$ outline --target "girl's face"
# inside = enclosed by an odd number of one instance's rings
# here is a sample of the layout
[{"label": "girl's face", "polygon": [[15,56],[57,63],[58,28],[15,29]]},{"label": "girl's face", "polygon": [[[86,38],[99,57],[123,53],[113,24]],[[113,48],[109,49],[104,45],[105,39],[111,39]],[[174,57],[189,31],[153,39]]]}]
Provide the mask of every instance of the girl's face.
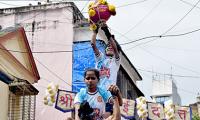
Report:
[{"label": "girl's face", "polygon": [[93,89],[97,87],[98,81],[97,77],[96,76],[94,71],[87,71],[86,75],[84,79],[86,84],[88,88],[89,89]]}]

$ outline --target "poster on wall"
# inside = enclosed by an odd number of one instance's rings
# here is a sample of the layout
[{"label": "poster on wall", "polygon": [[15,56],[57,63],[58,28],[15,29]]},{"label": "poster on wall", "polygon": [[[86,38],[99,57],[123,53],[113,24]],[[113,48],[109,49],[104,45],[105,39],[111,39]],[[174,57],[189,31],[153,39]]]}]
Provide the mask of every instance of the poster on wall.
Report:
[{"label": "poster on wall", "polygon": [[74,100],[76,93],[74,92],[63,90],[58,89],[56,101],[55,108],[63,112],[69,112],[74,110]]}]

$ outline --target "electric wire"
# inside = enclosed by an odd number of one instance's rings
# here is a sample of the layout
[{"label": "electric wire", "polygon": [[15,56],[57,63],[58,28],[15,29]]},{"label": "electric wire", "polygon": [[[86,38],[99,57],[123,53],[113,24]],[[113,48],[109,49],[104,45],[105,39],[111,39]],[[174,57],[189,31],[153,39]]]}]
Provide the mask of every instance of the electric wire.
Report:
[{"label": "electric wire", "polygon": [[[187,35],[192,33],[199,32],[200,30],[200,28],[198,28],[198,29],[183,33],[167,35],[150,36],[137,39],[133,41],[122,43],[120,43],[120,45],[124,45],[129,44],[140,41],[151,38],[155,38],[170,37],[175,37]],[[34,51],[31,53],[56,53],[69,52],[73,52],[69,50],[70,51],[64,50],[60,50],[62,51]],[[2,50],[6,50],[12,52],[28,53],[26,51],[22,51],[12,50],[0,48]],[[133,47],[126,49],[124,50],[129,50],[143,44],[145,44],[149,42],[152,42],[150,41],[146,41],[148,42],[141,43]],[[83,48],[81,49],[76,49],[79,50],[83,50],[88,48]],[[127,38],[127,39],[131,40],[128,38]]]},{"label": "electric wire", "polygon": [[88,0],[81,10],[80,12],[82,13],[85,8],[90,1]]},{"label": "electric wire", "polygon": [[186,14],[178,21],[170,28],[165,32],[162,34],[165,34],[169,32],[170,31],[180,23],[192,10],[197,6],[200,1],[200,0],[198,0],[198,1]]},{"label": "electric wire", "polygon": [[[185,33],[183,34],[177,35],[173,35],[159,36],[151,36],[143,39],[145,39],[153,37],[168,37],[166,36],[171,37],[183,35],[185,35]],[[181,20],[178,22],[173,26],[169,29],[168,30],[167,32],[174,28]],[[189,34],[190,34],[190,32],[186,33]],[[184,19],[184,18],[185,17],[181,18]],[[15,51],[18,52],[20,51]],[[55,52],[57,51],[52,51]],[[147,0],[143,0],[145,1]],[[196,3],[196,5],[197,5],[197,4]],[[189,14],[189,13],[188,12],[188,14]],[[186,15],[185,14],[185,16],[186,16]],[[198,31],[199,31],[199,30],[198,29]],[[191,31],[191,33],[192,33],[192,32]],[[70,50],[70,52],[71,52],[71,51]],[[36,53],[37,53],[37,52],[36,51]]]},{"label": "electric wire", "polygon": [[171,76],[175,77],[188,78],[200,78],[200,76],[184,75],[173,74],[167,73],[163,73],[149,70],[141,69],[142,68],[137,68],[137,70],[151,73],[156,73],[157,74]]},{"label": "electric wire", "polygon": [[41,65],[48,71],[58,78],[59,79],[71,87],[72,85],[68,83],[54,72],[52,71],[45,65],[37,59],[34,57],[35,60]]},{"label": "electric wire", "polygon": [[[15,78],[18,79],[22,80],[27,81],[26,79],[22,78],[20,78],[14,75],[9,72],[8,71],[6,68],[7,67],[4,67],[1,63],[0,66],[4,69],[6,73]],[[63,79],[61,78],[53,72],[46,67],[45,65],[40,62],[40,64],[44,67],[51,73],[58,78],[60,78],[58,79],[63,81]],[[43,77],[39,77],[42,79],[48,82],[49,83],[53,82]],[[62,85],[58,85],[60,86],[65,89],[67,88],[62,86]],[[73,86],[71,85],[64,81],[66,83],[70,86]],[[35,86],[39,86],[41,85],[37,85]],[[42,88],[46,88],[48,87],[44,87]],[[36,60],[39,62],[37,59]]]},{"label": "electric wire", "polygon": [[[149,0],[143,0],[135,2],[122,5],[118,6],[116,6],[116,8],[120,8],[125,7],[132,5],[138,4],[141,3],[148,1]],[[82,14],[89,13],[87,12],[82,12]]]},{"label": "electric wire", "polygon": [[143,0],[135,2],[122,5],[116,7],[116,8],[120,8],[132,5],[142,3],[147,1],[149,0]]},{"label": "electric wire", "polygon": [[147,47],[151,47],[156,48],[156,47],[162,49],[166,49],[174,51],[185,52],[198,53],[200,52],[200,49],[191,49],[177,48],[165,46],[153,45],[151,45]]},{"label": "electric wire", "polygon": [[[157,38],[171,37],[175,37],[187,35],[192,33],[199,32],[200,30],[200,28],[193,30],[188,32],[176,34],[160,35],[150,36],[145,37],[134,40],[128,42],[122,43],[120,43],[120,45],[124,45],[129,44],[140,41],[151,38]],[[148,41],[144,43],[141,44],[145,44],[150,42],[153,40]],[[152,39],[154,40],[156,39]]]},{"label": "electric wire", "polygon": [[196,71],[193,70],[188,68],[189,67],[184,67],[180,65],[174,63],[161,57],[157,55],[155,55],[149,51],[143,48],[140,48],[143,50],[147,53],[155,57],[160,59],[165,62],[171,65],[173,65],[182,69],[185,70],[198,74],[200,74],[200,72]]},{"label": "electric wire", "polygon": [[[151,15],[152,12],[159,6],[162,1],[163,0],[159,0],[159,1],[147,14],[138,22],[126,32],[122,35],[125,35],[131,31],[133,30],[139,25],[150,15]],[[121,38],[121,37],[120,36],[120,38]]]},{"label": "electric wire", "polygon": [[[141,38],[135,40],[131,40],[130,42],[121,43],[120,45],[124,45],[139,41],[151,38],[155,38],[168,37],[172,37],[184,35],[199,31],[200,29],[196,29],[198,30],[189,31],[191,32],[177,34],[173,35],[159,35],[155,36],[157,35],[153,36],[149,36]],[[196,7],[199,1],[198,1],[189,12],[181,19],[169,29],[165,32],[165,33],[172,29],[173,28],[182,20],[183,20],[183,18],[185,18],[192,10],[192,9]],[[38,15],[39,15],[39,13],[29,18],[22,21],[23,22],[27,20],[31,19]],[[36,53],[43,53],[43,52],[35,52]],[[130,39],[126,37],[126,39],[130,40]],[[59,52],[65,52],[63,51],[57,51]],[[56,51],[52,51],[53,52],[52,53],[56,52]],[[120,34],[124,36],[126,35]],[[45,53],[49,53],[48,52],[44,52]],[[142,2],[147,1],[145,0]],[[156,6],[159,5],[158,3]],[[68,10],[71,12],[73,11]],[[51,51],[49,52],[50,53],[51,53]],[[67,50],[66,52],[68,52]]]},{"label": "electric wire", "polygon": [[[126,43],[122,43],[121,45],[126,45],[124,44],[132,43],[138,41],[140,41],[144,39],[157,37],[161,38],[162,37],[167,33],[170,31],[180,23],[193,9],[197,6],[200,1],[200,0],[198,0],[198,1],[185,15],[175,23],[175,24],[162,34],[158,36],[150,36],[138,39],[138,40],[131,41]],[[137,47],[137,46],[145,44],[156,40],[158,39],[152,39],[154,40],[150,40],[146,42],[142,43],[139,44],[129,49],[131,49]],[[167,35],[170,36],[177,36],[175,35]],[[189,35],[191,32],[188,32]],[[199,31],[199,30],[200,29],[196,30]],[[183,35],[185,35],[184,33]]]},{"label": "electric wire", "polygon": [[[162,35],[149,36],[141,38],[134,40],[132,40],[127,37],[121,33],[113,29],[111,29],[124,37],[129,40],[129,42],[121,43],[119,44],[121,45],[125,45],[140,41],[151,38],[158,38],[171,37],[175,37],[187,35],[192,33],[199,32],[200,30],[200,28],[193,30],[188,32],[176,34]],[[45,52],[32,52],[35,53],[52,53],[59,52],[57,53],[62,52],[71,52],[69,51],[47,51]],[[133,47],[132,47],[128,49],[135,48],[137,46],[142,45],[140,44],[138,45],[137,45]],[[150,42],[152,41],[148,41],[147,40],[147,44],[149,42]],[[12,52],[18,52],[16,51],[12,50],[14,51]],[[141,44],[145,44],[146,42],[144,43]],[[70,45],[65,45],[68,46]],[[52,44],[54,44],[53,42]],[[81,48],[80,50],[82,50]],[[12,51],[11,49],[10,51]]]},{"label": "electric wire", "polygon": [[[178,0],[180,1],[191,6],[193,6],[195,5],[188,2],[183,0]],[[200,9],[200,7],[196,6],[195,8],[196,8]]]},{"label": "electric wire", "polygon": [[[168,85],[170,84],[165,84],[168,88],[172,88],[171,87],[181,91],[189,94],[193,96],[197,94],[196,93],[185,89],[181,88],[176,85],[176,87],[174,86]],[[150,76],[146,74],[145,76],[148,77]],[[163,80],[156,80],[158,81],[162,81]],[[161,83],[159,83],[161,82],[157,83],[161,85]],[[144,72],[146,72],[145,70]],[[142,80],[141,82],[143,82]],[[152,72],[151,71],[151,73],[152,73]]]}]

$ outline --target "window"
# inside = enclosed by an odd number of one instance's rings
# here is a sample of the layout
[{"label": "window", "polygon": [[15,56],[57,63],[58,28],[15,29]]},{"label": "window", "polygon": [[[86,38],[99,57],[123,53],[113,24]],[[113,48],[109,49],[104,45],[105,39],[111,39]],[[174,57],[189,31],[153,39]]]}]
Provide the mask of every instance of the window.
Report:
[{"label": "window", "polygon": [[12,93],[10,93],[9,97],[9,101],[8,114],[9,120],[35,120],[35,102],[36,96],[32,95],[21,96],[15,95]]},{"label": "window", "polygon": [[160,103],[164,103],[166,101],[170,99],[170,97],[168,96],[159,96],[155,98],[156,102]]},{"label": "window", "polygon": [[24,80],[17,80],[9,84],[9,91],[10,89],[9,98],[8,115],[8,119],[11,120],[35,120],[35,113],[36,99],[36,95],[37,95],[39,91],[31,85],[31,84]]},{"label": "window", "polygon": [[121,91],[122,95],[123,98],[132,99],[134,99],[138,97],[139,96],[138,94],[140,93],[137,93],[136,88],[134,84],[129,76],[126,72],[123,67],[120,66],[120,68],[118,72],[117,81],[117,85]]}]

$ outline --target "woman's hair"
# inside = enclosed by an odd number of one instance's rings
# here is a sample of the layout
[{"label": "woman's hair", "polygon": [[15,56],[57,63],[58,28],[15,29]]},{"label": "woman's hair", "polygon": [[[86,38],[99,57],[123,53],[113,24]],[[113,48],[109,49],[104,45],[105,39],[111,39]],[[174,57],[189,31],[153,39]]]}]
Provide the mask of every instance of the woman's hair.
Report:
[{"label": "woman's hair", "polygon": [[96,74],[95,75],[99,81],[100,77],[99,79],[100,75],[99,70],[94,68],[89,68],[85,70],[84,74],[84,78],[85,78],[88,71],[92,71]]}]

